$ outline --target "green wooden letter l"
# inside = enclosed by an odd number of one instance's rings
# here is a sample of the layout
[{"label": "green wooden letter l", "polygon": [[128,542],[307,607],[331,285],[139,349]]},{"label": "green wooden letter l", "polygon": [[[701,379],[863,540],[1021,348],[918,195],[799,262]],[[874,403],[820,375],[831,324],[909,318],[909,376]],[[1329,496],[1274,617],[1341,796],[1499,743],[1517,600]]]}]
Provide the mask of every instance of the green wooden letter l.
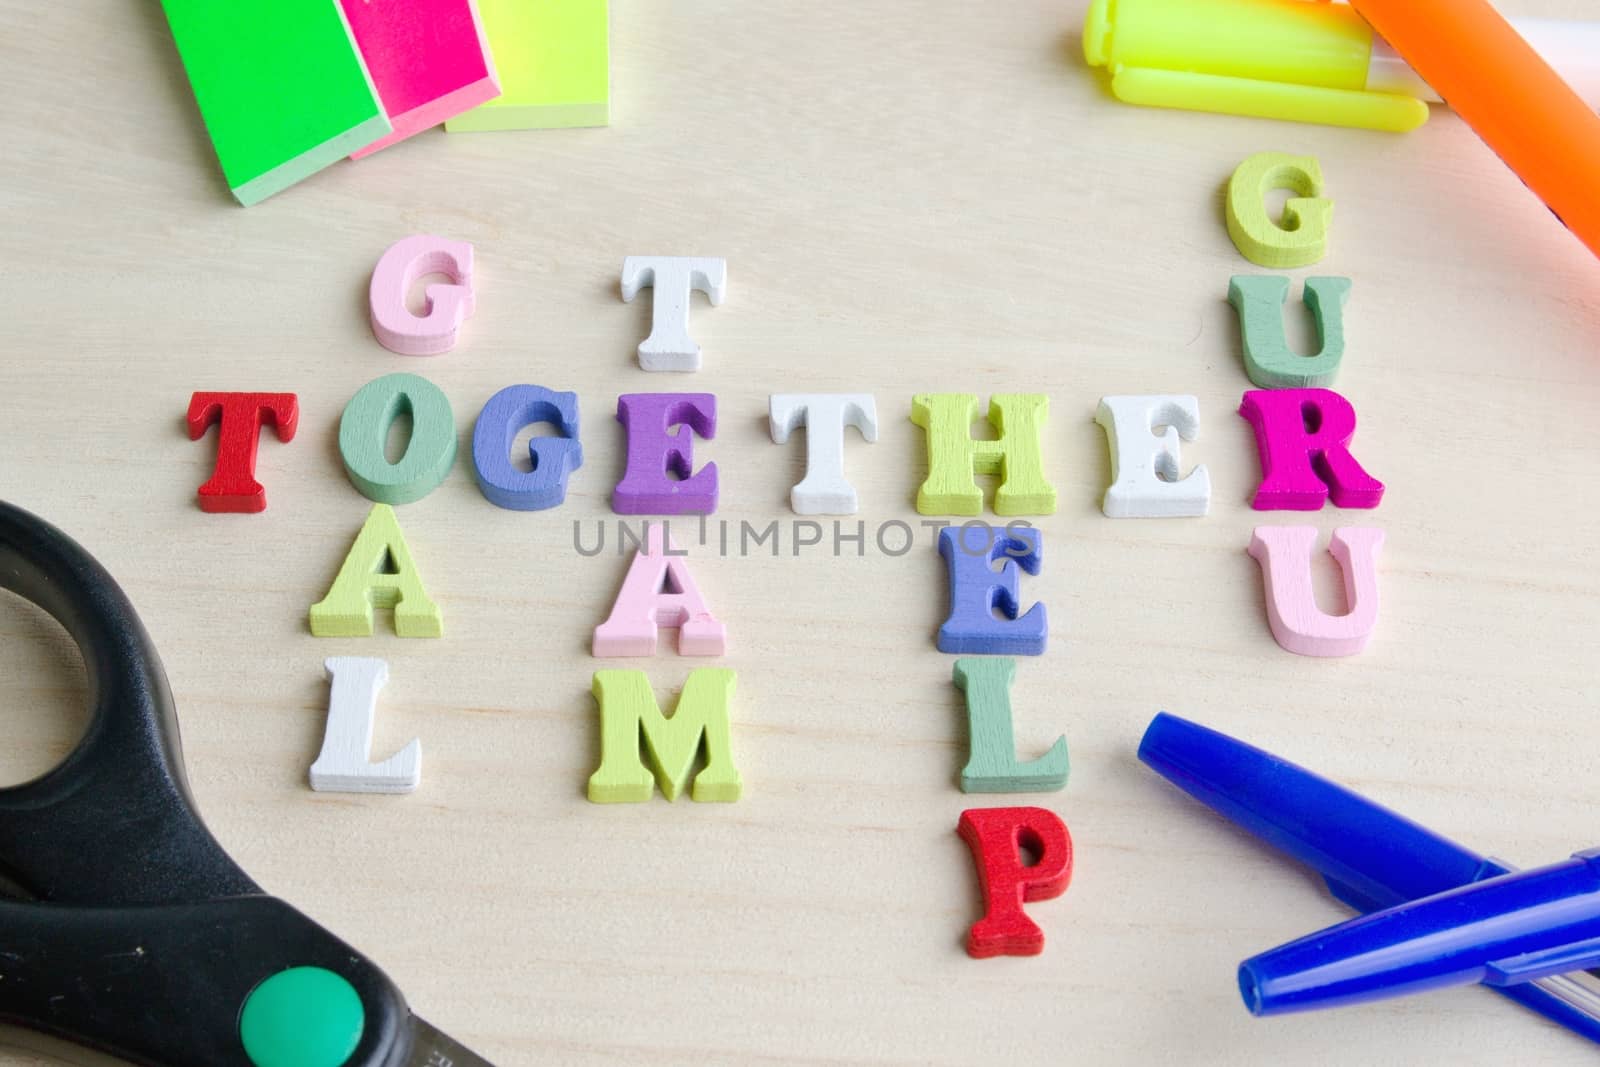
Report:
[{"label": "green wooden letter l", "polygon": [[969,759],[960,776],[960,789],[966,793],[1047,792],[1064,788],[1070,771],[1066,737],[1058,737],[1046,754],[1032,761],[1017,760],[1009,690],[1016,670],[1013,658],[960,658],[954,665],[954,682],[965,693],[970,737]]}]

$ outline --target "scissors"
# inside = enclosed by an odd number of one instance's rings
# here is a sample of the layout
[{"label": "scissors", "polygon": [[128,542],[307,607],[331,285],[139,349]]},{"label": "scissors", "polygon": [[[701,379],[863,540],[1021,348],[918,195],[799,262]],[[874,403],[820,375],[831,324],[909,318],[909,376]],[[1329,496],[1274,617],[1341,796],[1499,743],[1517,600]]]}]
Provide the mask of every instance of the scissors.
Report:
[{"label": "scissors", "polygon": [[59,529],[16,507],[0,501],[0,585],[41,606],[64,626],[80,647],[90,683],[92,718],[85,737],[57,768],[26,784],[0,790],[0,874],[13,883],[21,899],[0,898],[0,1020],[34,1029],[149,1067],[491,1067],[487,1062],[412,1014],[398,988],[370,960],[286,903],[263,892],[222,849],[198,816],[185,774],[172,696],[156,651],[125,594],[101,565]]}]

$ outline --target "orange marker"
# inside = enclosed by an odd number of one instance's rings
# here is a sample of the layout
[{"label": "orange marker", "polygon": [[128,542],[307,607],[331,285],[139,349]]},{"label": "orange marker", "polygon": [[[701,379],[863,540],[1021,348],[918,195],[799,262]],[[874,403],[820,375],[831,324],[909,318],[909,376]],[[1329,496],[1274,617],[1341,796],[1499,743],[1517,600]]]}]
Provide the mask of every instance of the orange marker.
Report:
[{"label": "orange marker", "polygon": [[1353,7],[1410,64],[1598,257],[1600,253],[1600,120],[1486,0],[1350,0]]}]

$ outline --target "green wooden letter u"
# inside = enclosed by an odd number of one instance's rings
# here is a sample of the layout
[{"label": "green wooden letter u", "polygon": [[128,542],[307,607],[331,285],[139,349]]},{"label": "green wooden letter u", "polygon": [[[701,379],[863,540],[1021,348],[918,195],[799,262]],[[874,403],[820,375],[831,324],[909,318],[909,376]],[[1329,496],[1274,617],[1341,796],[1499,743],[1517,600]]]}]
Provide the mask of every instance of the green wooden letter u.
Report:
[{"label": "green wooden letter u", "polygon": [[1304,357],[1289,349],[1282,312],[1291,287],[1288,277],[1272,275],[1232,277],[1228,300],[1238,313],[1243,344],[1245,368],[1252,383],[1263,389],[1328,387],[1332,385],[1345,352],[1343,313],[1353,284],[1345,277],[1311,277],[1306,279],[1303,300],[1314,318],[1320,342],[1320,352]]}]

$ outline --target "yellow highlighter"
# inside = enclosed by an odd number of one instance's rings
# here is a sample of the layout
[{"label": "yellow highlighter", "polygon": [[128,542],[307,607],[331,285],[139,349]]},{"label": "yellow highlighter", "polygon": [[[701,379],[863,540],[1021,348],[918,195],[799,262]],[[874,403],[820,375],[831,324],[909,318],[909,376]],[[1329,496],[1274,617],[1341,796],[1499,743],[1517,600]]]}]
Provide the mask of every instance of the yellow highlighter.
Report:
[{"label": "yellow highlighter", "polygon": [[1374,61],[1374,31],[1347,5],[1323,0],[1093,0],[1084,28],[1084,52],[1089,64],[1109,68],[1114,96],[1127,103],[1400,132],[1416,128],[1427,120],[1429,107],[1388,74],[1389,65]]}]

